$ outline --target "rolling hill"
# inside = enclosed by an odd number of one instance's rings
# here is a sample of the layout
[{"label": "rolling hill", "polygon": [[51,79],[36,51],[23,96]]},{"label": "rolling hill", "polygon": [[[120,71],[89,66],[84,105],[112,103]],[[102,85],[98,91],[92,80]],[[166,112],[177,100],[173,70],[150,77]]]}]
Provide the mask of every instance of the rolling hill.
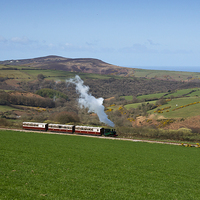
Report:
[{"label": "rolling hill", "polygon": [[4,61],[0,61],[0,69],[5,69],[3,70],[9,69],[10,66],[21,66],[22,69],[32,69],[55,70],[59,71],[59,70],[68,72],[81,73],[95,74],[106,75],[111,75],[125,77],[140,77],[148,79],[154,79],[172,81],[195,82],[200,82],[200,73],[196,72],[169,71],[164,69],[162,70],[151,70],[136,68],[131,68],[113,65],[102,61],[98,59],[90,58],[67,58],[59,56],[50,55],[50,56],[41,57],[29,59],[9,60]]},{"label": "rolling hill", "polygon": [[14,60],[1,61],[0,64],[8,66],[9,65],[14,65],[28,67],[26,68],[32,67],[41,69],[45,69],[60,70],[71,72],[80,72],[87,73],[102,74],[106,75],[107,74],[127,76],[131,75],[133,73],[134,69],[124,67],[120,67],[115,65],[109,64],[98,59],[88,58],[76,58],[74,59],[70,58],[66,58],[58,56],[45,56],[47,57],[42,57],[30,59]]}]

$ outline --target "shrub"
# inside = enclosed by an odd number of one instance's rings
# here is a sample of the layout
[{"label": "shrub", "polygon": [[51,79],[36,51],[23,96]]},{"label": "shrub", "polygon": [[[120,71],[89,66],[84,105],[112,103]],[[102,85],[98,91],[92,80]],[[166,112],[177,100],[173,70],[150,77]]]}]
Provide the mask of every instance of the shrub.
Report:
[{"label": "shrub", "polygon": [[38,80],[42,80],[46,77],[42,74],[38,74],[37,77]]},{"label": "shrub", "polygon": [[3,127],[7,127],[12,125],[12,122],[11,122],[4,118],[0,118],[0,126]]},{"label": "shrub", "polygon": [[162,105],[167,104],[167,103],[166,99],[162,99],[164,98],[160,99],[156,102],[156,105]]},{"label": "shrub", "polygon": [[79,118],[77,114],[73,112],[69,112],[63,111],[55,115],[55,117],[53,117],[53,120],[59,123],[64,124],[72,122],[79,122]]},{"label": "shrub", "polygon": [[157,139],[162,139],[184,141],[200,141],[200,137],[199,134],[195,133],[193,133],[191,129],[185,128],[181,128],[177,130],[172,130],[156,129],[141,127],[117,127],[116,129],[117,133],[120,137],[131,138],[143,138],[150,139],[148,138]]},{"label": "shrub", "polygon": [[66,95],[63,93],[56,90],[51,89],[47,88],[44,88],[39,90],[35,93],[43,97],[56,98],[62,98],[66,100],[68,99],[67,95]]}]

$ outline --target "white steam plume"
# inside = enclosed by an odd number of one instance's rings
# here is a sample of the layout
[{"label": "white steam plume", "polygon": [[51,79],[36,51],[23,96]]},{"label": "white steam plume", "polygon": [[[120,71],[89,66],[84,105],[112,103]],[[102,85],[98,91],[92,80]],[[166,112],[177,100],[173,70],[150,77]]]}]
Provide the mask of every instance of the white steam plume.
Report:
[{"label": "white steam plume", "polygon": [[76,85],[76,90],[79,95],[79,97],[78,102],[81,108],[84,107],[89,109],[88,112],[93,112],[97,114],[99,118],[100,121],[112,127],[114,127],[115,126],[113,122],[110,120],[108,118],[105,112],[104,111],[103,100],[105,99],[101,98],[96,98],[90,94],[89,93],[89,87],[84,85],[83,83],[84,83],[82,79],[77,75],[73,78],[65,81],[68,83],[72,83]]}]

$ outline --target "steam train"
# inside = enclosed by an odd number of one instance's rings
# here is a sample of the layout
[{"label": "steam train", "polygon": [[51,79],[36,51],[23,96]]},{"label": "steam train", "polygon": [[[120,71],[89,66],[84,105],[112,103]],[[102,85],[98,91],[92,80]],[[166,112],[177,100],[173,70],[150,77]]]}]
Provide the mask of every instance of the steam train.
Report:
[{"label": "steam train", "polygon": [[30,130],[44,131],[55,132],[69,133],[74,134],[74,133],[78,134],[91,135],[101,136],[103,135],[105,136],[116,137],[117,135],[115,130],[107,129],[100,127],[81,126],[69,125],[59,124],[55,124],[49,123],[51,124],[46,123],[30,122],[23,122],[23,129]]}]

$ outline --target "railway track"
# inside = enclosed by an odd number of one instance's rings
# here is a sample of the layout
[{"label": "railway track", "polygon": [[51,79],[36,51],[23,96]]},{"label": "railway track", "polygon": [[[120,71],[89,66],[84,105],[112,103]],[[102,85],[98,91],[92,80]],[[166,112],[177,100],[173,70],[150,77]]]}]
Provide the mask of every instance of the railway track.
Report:
[{"label": "railway track", "polygon": [[[53,132],[37,131],[30,130],[18,129],[12,129],[4,128],[0,128],[0,130],[9,130],[23,132],[33,132],[47,134],[52,134],[65,135],[78,136],[89,137],[105,139],[120,140],[126,141],[139,142],[153,143],[164,144],[173,145],[184,146],[182,145],[186,146],[187,144],[183,142],[184,143],[171,142],[159,141],[151,140],[135,139],[126,138],[114,137],[97,136],[89,135],[74,134],[67,133]],[[190,145],[195,147],[198,145]]]}]

